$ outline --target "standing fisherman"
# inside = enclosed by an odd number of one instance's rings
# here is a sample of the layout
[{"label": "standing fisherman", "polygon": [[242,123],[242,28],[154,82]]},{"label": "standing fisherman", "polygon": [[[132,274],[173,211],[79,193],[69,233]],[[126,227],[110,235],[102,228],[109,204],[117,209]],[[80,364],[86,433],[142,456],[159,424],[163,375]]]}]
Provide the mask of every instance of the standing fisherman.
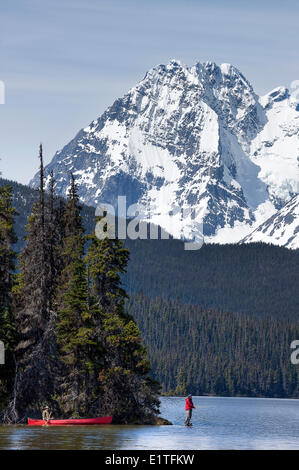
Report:
[{"label": "standing fisherman", "polygon": [[185,426],[190,426],[192,425],[190,421],[191,421],[192,415],[192,409],[195,409],[195,407],[192,400],[192,396],[190,393],[186,399],[185,407],[186,413]]}]

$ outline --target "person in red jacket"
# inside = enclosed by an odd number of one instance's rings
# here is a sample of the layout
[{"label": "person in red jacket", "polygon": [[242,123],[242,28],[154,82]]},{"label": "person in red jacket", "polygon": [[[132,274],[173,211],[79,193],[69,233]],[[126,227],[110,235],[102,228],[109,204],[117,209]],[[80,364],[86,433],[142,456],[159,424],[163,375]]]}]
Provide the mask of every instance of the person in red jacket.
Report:
[{"label": "person in red jacket", "polygon": [[192,396],[190,393],[186,399],[185,407],[186,413],[185,425],[188,426],[192,425],[191,424],[192,413],[192,409],[195,409],[195,407],[192,400]]}]

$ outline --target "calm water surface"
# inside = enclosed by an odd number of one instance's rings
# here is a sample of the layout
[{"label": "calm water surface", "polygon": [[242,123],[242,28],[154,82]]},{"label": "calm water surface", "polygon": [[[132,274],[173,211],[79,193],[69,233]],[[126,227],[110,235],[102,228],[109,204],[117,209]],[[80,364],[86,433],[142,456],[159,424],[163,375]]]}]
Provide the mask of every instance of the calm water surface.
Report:
[{"label": "calm water surface", "polygon": [[185,416],[184,407],[184,398],[170,397],[163,397],[161,401],[162,416],[173,422],[174,426],[119,426],[113,425],[99,426],[45,427],[9,426],[0,426],[0,449],[131,449],[262,449],[299,449],[299,400],[240,398],[194,397],[193,401],[197,408],[193,415],[193,427],[187,428],[183,425]]}]

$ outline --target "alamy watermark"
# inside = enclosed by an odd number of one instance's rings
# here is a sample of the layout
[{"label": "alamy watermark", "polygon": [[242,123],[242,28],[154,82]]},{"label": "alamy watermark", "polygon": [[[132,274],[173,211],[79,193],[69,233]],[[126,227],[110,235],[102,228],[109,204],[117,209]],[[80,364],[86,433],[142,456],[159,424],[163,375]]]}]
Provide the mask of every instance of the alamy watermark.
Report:
[{"label": "alamy watermark", "polygon": [[293,348],[294,350],[291,355],[291,363],[294,365],[298,365],[299,363],[299,340],[293,340],[290,346],[292,350]]},{"label": "alamy watermark", "polygon": [[0,81],[0,104],[5,104],[5,85],[3,81],[1,79]]},{"label": "alamy watermark", "polygon": [[0,343],[0,365],[6,364],[5,363],[5,347],[3,342],[1,340]]},{"label": "alamy watermark", "polygon": [[134,204],[127,206],[126,196],[118,196],[117,202],[116,206],[104,203],[99,204],[96,210],[95,214],[98,219],[96,226],[95,232],[98,239],[110,238],[114,240],[117,236],[120,240],[128,238],[132,240],[140,239],[163,240],[171,238],[184,240],[184,250],[199,250],[202,246],[204,242],[203,231],[203,225],[200,221],[199,214],[197,214],[195,209],[188,207],[172,207],[170,211],[164,215],[167,227],[174,227],[171,231],[171,236],[158,222],[156,226],[152,221],[152,216],[154,212],[150,205]]}]

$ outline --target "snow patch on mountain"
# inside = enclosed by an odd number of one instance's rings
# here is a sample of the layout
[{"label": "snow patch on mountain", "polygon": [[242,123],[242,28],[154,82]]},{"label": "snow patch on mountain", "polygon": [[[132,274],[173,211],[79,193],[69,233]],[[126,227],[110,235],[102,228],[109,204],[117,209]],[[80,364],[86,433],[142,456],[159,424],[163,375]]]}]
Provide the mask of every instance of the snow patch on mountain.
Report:
[{"label": "snow patch on mountain", "polygon": [[267,122],[261,131],[251,143],[250,151],[251,159],[261,168],[259,178],[267,185],[270,197],[273,202],[278,209],[291,197],[299,192],[299,168],[298,164],[299,146],[299,113],[297,109],[297,103],[291,98],[287,89],[283,87],[279,87],[260,99],[264,107],[267,119]]},{"label": "snow patch on mountain", "polygon": [[290,201],[271,217],[257,228],[249,235],[242,240],[243,243],[258,242],[273,243],[271,244],[284,246],[288,248],[295,249],[299,249],[299,195],[295,195]]}]

